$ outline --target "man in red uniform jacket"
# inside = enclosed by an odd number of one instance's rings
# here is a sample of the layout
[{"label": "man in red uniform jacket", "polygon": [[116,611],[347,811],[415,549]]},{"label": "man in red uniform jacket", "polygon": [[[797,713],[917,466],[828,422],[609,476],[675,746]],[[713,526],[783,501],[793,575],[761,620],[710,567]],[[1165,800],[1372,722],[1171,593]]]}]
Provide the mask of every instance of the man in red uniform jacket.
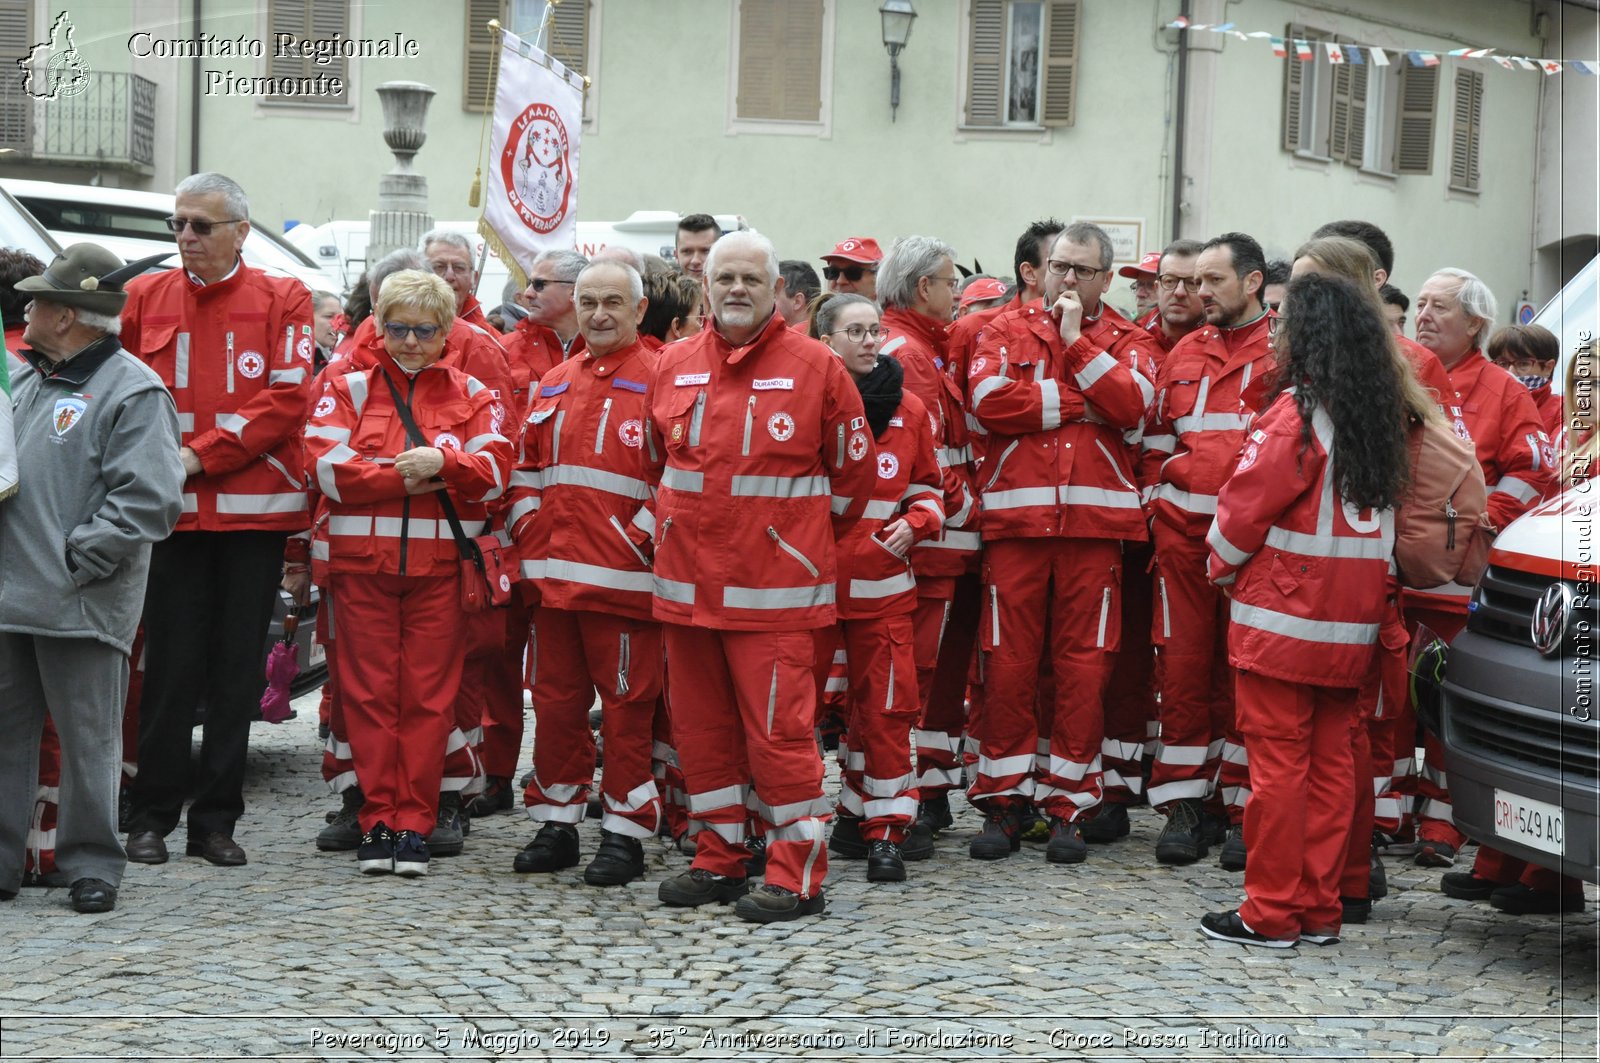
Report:
[{"label": "man in red uniform jacket", "polygon": [[[123,314],[122,345],[159,372],[178,405],[186,483],[183,515],[172,537],[154,547],[144,612],[146,673],[138,743],[139,765],[132,790],[128,859],[162,864],[168,857],[164,836],[177,826],[186,796],[192,793],[187,851],[218,865],[243,865],[247,857],[231,836],[244,808],[242,792],[250,726],[259,705],[261,653],[282,572],[285,538],[309,526],[302,449],[314,346],[310,294],[298,281],[271,277],[244,264],[238,253],[250,228],[245,191],[224,175],[201,172],[179,183],[172,220],[183,267],[133,280]],[[190,744],[196,709],[206,705],[198,774],[190,771]]]},{"label": "man in red uniform jacket", "polygon": [[[985,656],[986,698],[980,724],[978,769],[968,797],[987,816],[983,830],[968,849],[974,859],[1004,859],[1020,845],[1020,815],[1031,798],[1051,819],[1047,858],[1053,863],[1079,863],[1087,856],[1081,821],[1099,805],[1102,794],[1103,695],[1118,643],[1123,543],[1148,537],[1124,432],[1138,427],[1151,395],[1150,385],[1110,352],[1120,336],[1137,328],[1102,301],[1112,277],[1113,245],[1100,227],[1080,221],[1062,231],[1046,260],[1044,300],[1004,314],[985,331],[970,369],[970,410],[990,436],[981,476],[985,595],[980,637]],[[1040,660],[1047,630],[1054,696],[1039,692]],[[1048,753],[1037,752],[1041,733],[1047,734]]]},{"label": "man in red uniform jacket", "polygon": [[471,240],[460,233],[442,229],[434,229],[425,234],[421,241],[421,252],[426,262],[426,268],[445,281],[456,297],[456,316],[492,335],[498,335],[498,331],[492,327],[475,294],[480,275],[473,264],[474,253]]},{"label": "man in red uniform jacket", "polygon": [[[832,808],[822,792],[823,771],[813,734],[817,697],[812,675],[814,629],[835,624],[835,544],[864,513],[877,474],[861,396],[840,362],[824,345],[794,333],[773,310],[782,282],[772,243],[758,234],[738,231],[715,243],[705,274],[714,327],[664,349],[647,398],[645,477],[655,486],[654,535],[654,615],[664,623],[670,689],[669,706],[692,818],[700,827],[693,867],[660,885],[659,896],[667,905],[690,906],[738,899],[737,915],[755,922],[784,920],[822,912],[827,861],[824,827]],[[746,882],[746,821],[751,809],[765,823],[767,843],[765,884],[751,893]]]}]

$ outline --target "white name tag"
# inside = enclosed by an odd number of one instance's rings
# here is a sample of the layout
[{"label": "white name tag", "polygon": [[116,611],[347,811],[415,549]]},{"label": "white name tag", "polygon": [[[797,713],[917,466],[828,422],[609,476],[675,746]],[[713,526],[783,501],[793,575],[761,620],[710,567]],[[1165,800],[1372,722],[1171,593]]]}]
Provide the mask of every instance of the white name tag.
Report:
[{"label": "white name tag", "polygon": [[710,378],[710,373],[699,373],[695,374],[680,374],[675,377],[675,386],[681,387],[692,386],[700,386],[709,384]]},{"label": "white name tag", "polygon": [[771,378],[753,380],[752,388],[756,391],[777,390],[790,391],[794,390],[794,380],[790,378]]},{"label": "white name tag", "polygon": [[890,427],[904,427],[904,419],[900,416],[892,416],[888,423]]}]

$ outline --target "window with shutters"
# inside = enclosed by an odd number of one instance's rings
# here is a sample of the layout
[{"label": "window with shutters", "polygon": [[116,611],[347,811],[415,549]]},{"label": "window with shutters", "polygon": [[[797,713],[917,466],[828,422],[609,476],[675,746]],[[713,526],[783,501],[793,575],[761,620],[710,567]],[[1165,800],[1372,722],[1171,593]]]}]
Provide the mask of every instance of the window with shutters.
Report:
[{"label": "window with shutters", "polygon": [[[539,40],[547,6],[545,0],[466,0],[463,94],[463,110],[479,113],[492,110],[494,85],[498,69],[499,39],[486,28],[492,18],[512,33],[530,42]],[[550,24],[543,43],[547,53],[578,74],[588,76],[596,63],[601,0],[565,0],[550,7]],[[598,91],[592,83],[584,98],[585,129],[592,128],[597,110]]]},{"label": "window with shutters", "polygon": [[[1334,40],[1330,33],[1294,23],[1287,27],[1281,140],[1284,151],[1340,161],[1354,167],[1389,175],[1430,173],[1438,68],[1413,66],[1399,51],[1386,50],[1387,64],[1373,62],[1370,46],[1343,39],[1335,43],[1357,46],[1362,61],[1357,63],[1350,49],[1339,49],[1344,62],[1330,62],[1326,42]],[[1311,60],[1296,59],[1298,41],[1311,48]]]},{"label": "window with shutters", "polygon": [[1479,169],[1481,126],[1483,111],[1484,77],[1480,71],[1458,70],[1456,76],[1451,151],[1450,188],[1475,192],[1479,190]]},{"label": "window with shutters", "polygon": [[734,54],[730,64],[731,132],[788,132],[809,135],[825,134],[829,121],[832,44],[832,0],[736,0],[733,32]]},{"label": "window with shutters", "polygon": [[[33,152],[33,103],[23,91],[17,68],[8,63],[5,75],[6,85],[0,92],[0,148],[11,148],[26,156]],[[32,0],[0,0],[0,55],[26,57],[37,42],[33,29]]]},{"label": "window with shutters", "polygon": [[[269,38],[266,50],[266,77],[296,82],[323,77],[329,84],[336,78],[341,87],[338,93],[280,93],[263,96],[259,101],[262,105],[347,108],[352,105],[350,60],[341,56],[319,58],[315,54],[315,42],[350,36],[350,9],[345,0],[269,0],[267,13]],[[285,36],[294,43],[283,47]]]},{"label": "window with shutters", "polygon": [[1074,125],[1076,105],[1076,82],[1083,14],[1081,0],[968,0],[966,23],[965,78],[962,124],[967,127],[1029,129]]}]

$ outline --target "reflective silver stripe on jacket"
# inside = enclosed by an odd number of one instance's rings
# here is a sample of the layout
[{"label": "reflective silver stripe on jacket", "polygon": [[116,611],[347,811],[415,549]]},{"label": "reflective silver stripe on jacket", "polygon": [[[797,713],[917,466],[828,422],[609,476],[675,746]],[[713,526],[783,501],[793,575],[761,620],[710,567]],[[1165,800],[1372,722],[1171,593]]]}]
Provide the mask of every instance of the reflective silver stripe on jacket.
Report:
[{"label": "reflective silver stripe on jacket", "polygon": [[828,495],[832,491],[829,477],[819,475],[795,477],[767,476],[736,476],[732,477],[730,493],[736,497],[764,497],[787,498],[812,497]]},{"label": "reflective silver stripe on jacket", "polygon": [[849,593],[851,598],[861,600],[870,600],[886,598],[909,591],[915,590],[916,583],[912,572],[908,569],[894,576],[877,580],[850,580]]},{"label": "reflective silver stripe on jacket", "polygon": [[830,583],[812,586],[765,588],[729,586],[723,588],[723,607],[760,610],[795,609],[835,604],[835,585]]},{"label": "reflective silver stripe on jacket", "polygon": [[[380,516],[335,514],[330,517],[328,527],[330,535],[351,536],[373,536],[389,538],[399,538],[407,522],[405,518]],[[453,535],[447,520],[418,519],[411,518],[405,533],[409,539],[425,539],[452,540]],[[464,532],[468,537],[475,537],[482,534],[487,522],[480,520],[462,520],[461,524]]]},{"label": "reflective silver stripe on jacket", "polygon": [[699,493],[703,491],[703,473],[685,470],[669,465],[663,469],[660,487],[686,493]]},{"label": "reflective silver stripe on jacket", "polygon": [[643,500],[649,496],[648,485],[643,480],[599,469],[572,465],[556,465],[544,469],[544,485],[547,490],[558,485],[578,486],[604,491],[635,500]]},{"label": "reflective silver stripe on jacket", "polygon": [[650,572],[620,570],[556,558],[548,558],[545,563],[543,577],[547,579],[559,579],[601,588],[636,593],[651,594],[653,587],[653,579]]},{"label": "reflective silver stripe on jacket", "polygon": [[1282,636],[1315,643],[1354,645],[1370,645],[1376,641],[1380,625],[1375,623],[1356,623],[1302,618],[1257,606],[1248,605],[1235,599],[1231,603],[1230,618],[1235,623]]},{"label": "reflective silver stripe on jacket", "polygon": [[277,513],[295,513],[307,508],[307,500],[303,491],[260,495],[219,493],[215,497],[216,512],[220,514],[249,515],[261,515]]}]

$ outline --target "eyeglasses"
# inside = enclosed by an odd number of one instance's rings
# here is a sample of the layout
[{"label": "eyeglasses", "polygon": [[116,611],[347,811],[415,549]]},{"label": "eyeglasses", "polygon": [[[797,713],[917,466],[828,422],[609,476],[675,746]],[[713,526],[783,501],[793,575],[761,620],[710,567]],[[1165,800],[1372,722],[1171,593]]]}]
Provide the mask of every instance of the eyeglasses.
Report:
[{"label": "eyeglasses", "polygon": [[529,287],[536,292],[542,292],[548,285],[559,284],[574,285],[575,281],[549,279],[537,278],[529,281]]},{"label": "eyeglasses", "polygon": [[1273,314],[1267,318],[1267,328],[1269,341],[1275,340],[1284,330],[1287,319],[1286,316],[1279,314]]},{"label": "eyeglasses", "polygon": [[875,340],[880,338],[882,331],[879,325],[868,326],[852,325],[842,329],[832,331],[830,335],[844,334],[851,342],[861,342],[864,337],[870,337]]},{"label": "eyeglasses", "polygon": [[960,278],[955,276],[947,277],[930,276],[929,280],[947,284],[953,291],[958,288],[960,282]]},{"label": "eyeglasses", "polygon": [[1162,289],[1169,292],[1176,290],[1180,282],[1188,293],[1194,293],[1198,291],[1202,283],[1199,277],[1180,277],[1176,275],[1163,274],[1158,277],[1158,281]]},{"label": "eyeglasses", "polygon": [[403,342],[409,334],[414,335],[421,343],[427,343],[433,340],[441,330],[441,326],[433,324],[408,325],[395,322],[387,322],[383,327],[387,336],[397,342]]},{"label": "eyeglasses", "polygon": [[1052,259],[1047,261],[1047,266],[1050,273],[1056,276],[1065,277],[1070,271],[1078,280],[1086,282],[1092,281],[1101,274],[1109,271],[1105,269],[1095,268]]},{"label": "eyeglasses", "polygon": [[823,274],[825,279],[830,281],[838,279],[842,276],[846,280],[853,283],[859,281],[865,273],[876,273],[878,268],[861,266],[839,267],[830,265],[824,267]]},{"label": "eyeglasses", "polygon": [[235,224],[246,219],[225,219],[214,221],[176,217],[169,217],[164,219],[165,226],[175,234],[184,232],[185,227],[192,229],[195,234],[202,237],[211,235],[215,227],[219,225]]}]

